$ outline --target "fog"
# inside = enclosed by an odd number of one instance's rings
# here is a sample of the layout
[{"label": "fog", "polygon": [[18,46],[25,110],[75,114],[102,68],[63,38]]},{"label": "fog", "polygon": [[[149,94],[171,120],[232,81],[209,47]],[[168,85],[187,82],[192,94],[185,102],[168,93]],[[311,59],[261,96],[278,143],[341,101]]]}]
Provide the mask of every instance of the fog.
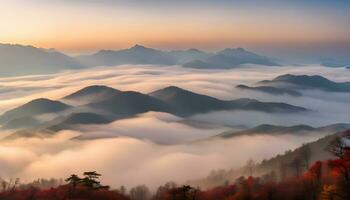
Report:
[{"label": "fog", "polygon": [[[157,89],[171,85],[175,85],[190,90],[223,99],[233,99],[238,98],[247,93],[236,89],[235,86],[239,84],[245,84],[250,85],[262,80],[271,79],[279,75],[287,73],[297,74],[322,75],[335,81],[349,81],[350,70],[339,68],[329,68],[315,65],[299,67],[295,66],[276,67],[256,66],[249,65],[239,68],[227,70],[207,70],[189,69],[178,66],[135,66],[123,65],[125,66],[107,67],[98,67],[84,70],[68,71],[52,75],[44,75],[4,78],[0,78],[0,111],[4,111],[8,109],[22,104],[32,99],[42,97],[58,99],[86,86],[98,84],[99,85],[107,85],[122,90],[132,90],[147,93]],[[252,98],[258,94],[252,94]]]},{"label": "fog", "polygon": [[153,188],[170,180],[182,183],[187,180],[205,177],[212,169],[240,167],[250,158],[260,161],[264,158],[268,158],[289,149],[295,148],[304,143],[315,139],[321,136],[312,134],[304,137],[287,135],[275,137],[266,135],[254,136],[243,136],[228,140],[210,140],[192,144],[170,145],[159,145],[148,141],[124,137],[81,141],[68,139],[82,133],[69,131],[64,131],[52,138],[42,139],[35,138],[1,142],[0,155],[1,176],[5,178],[14,177],[20,177],[24,181],[29,181],[39,177],[47,178],[56,177],[66,177],[74,172],[78,174],[88,170],[96,170],[103,174],[103,182],[114,187],[125,185],[129,187],[144,183]]},{"label": "fog", "polygon": [[[248,111],[223,111],[197,115],[184,119],[169,114],[152,112],[139,115],[134,118],[119,120],[106,125],[77,126],[75,130],[64,130],[50,138],[23,138],[10,141],[0,141],[0,178],[20,177],[24,182],[38,178],[65,177],[73,173],[79,174],[87,170],[95,170],[103,174],[103,182],[114,187],[122,185],[132,186],[144,183],[153,188],[170,180],[181,182],[206,176],[211,169],[241,167],[250,157],[258,161],[297,147],[304,143],[321,138],[324,134],[310,134],[302,136],[285,135],[279,136],[266,135],[237,137],[229,140],[210,139],[203,142],[192,142],[216,135],[233,127],[251,127],[265,123],[290,126],[300,124],[323,126],[335,123],[349,123],[350,103],[350,94],[319,91],[303,91],[303,97],[277,96],[262,93],[242,91],[234,87],[239,84],[253,85],[259,81],[269,79],[286,73],[297,74],[322,75],[334,81],[349,81],[350,70],[328,68],[316,65],[298,67],[294,66],[277,67],[255,66],[250,65],[240,68],[228,70],[204,70],[188,69],[177,66],[126,66],[100,67],[76,71],[68,71],[56,74],[6,78],[0,78],[0,113],[34,99],[42,97],[54,99],[59,99],[86,86],[93,85],[106,85],[121,90],[131,90],[147,93],[166,86],[173,85],[204,94],[227,100],[245,97],[266,101],[283,102],[305,107],[313,112],[298,114],[272,114]],[[11,134],[7,131],[1,131],[1,138]],[[41,116],[46,119],[53,116]]]},{"label": "fog", "polygon": [[116,137],[120,137],[122,136],[148,140],[155,143],[162,144],[175,144],[193,141],[205,138],[230,130],[230,128],[212,124],[194,122],[193,127],[191,122],[167,113],[148,112],[148,113],[139,115],[135,117],[116,121],[106,125],[87,125],[76,127],[79,131],[84,133],[77,138],[82,139],[92,139]]}]

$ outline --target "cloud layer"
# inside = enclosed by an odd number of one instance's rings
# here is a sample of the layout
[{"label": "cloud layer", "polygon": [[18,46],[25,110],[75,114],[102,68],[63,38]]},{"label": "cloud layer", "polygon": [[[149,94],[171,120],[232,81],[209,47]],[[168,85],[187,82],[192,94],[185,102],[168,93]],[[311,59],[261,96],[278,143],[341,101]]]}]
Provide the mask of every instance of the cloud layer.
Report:
[{"label": "cloud layer", "polygon": [[[42,97],[58,99],[86,86],[93,85],[107,85],[122,90],[133,90],[147,93],[160,88],[172,85],[223,99],[234,99],[244,97],[255,98],[260,100],[284,102],[313,109],[313,113],[300,115],[296,114],[266,114],[258,112],[236,111],[217,112],[194,116],[190,119],[199,121],[195,126],[187,120],[163,113],[147,113],[133,118],[117,121],[107,125],[77,127],[76,131],[62,131],[54,137],[43,139],[34,138],[0,142],[0,177],[20,177],[26,181],[41,177],[64,177],[72,173],[80,173],[85,170],[97,170],[104,175],[103,181],[115,187],[122,185],[131,186],[144,183],[154,187],[169,180],[180,182],[206,176],[211,169],[237,167],[243,165],[250,157],[259,161],[323,136],[315,134],[303,137],[287,135],[283,136],[247,136],[225,141],[215,141],[200,143],[191,143],[190,141],[201,139],[227,130],[227,126],[243,126],[250,127],[265,123],[285,125],[292,125],[301,123],[319,126],[340,122],[349,122],[348,115],[350,111],[349,101],[350,95],[342,93],[328,93],[320,91],[303,91],[304,97],[274,96],[237,90],[235,86],[239,84],[251,85],[261,80],[270,79],[285,73],[314,75],[319,74],[336,81],[349,81],[350,70],[325,68],[317,65],[299,67],[295,66],[281,67],[248,66],[230,70],[203,70],[187,69],[177,66],[133,66],[101,67],[85,70],[64,72],[57,74],[7,78],[0,78],[0,111],[2,112],[36,98]],[[70,140],[80,135],[87,140]],[[1,137],[7,136],[8,132],[1,132]],[[202,126],[203,123],[218,124]]]}]

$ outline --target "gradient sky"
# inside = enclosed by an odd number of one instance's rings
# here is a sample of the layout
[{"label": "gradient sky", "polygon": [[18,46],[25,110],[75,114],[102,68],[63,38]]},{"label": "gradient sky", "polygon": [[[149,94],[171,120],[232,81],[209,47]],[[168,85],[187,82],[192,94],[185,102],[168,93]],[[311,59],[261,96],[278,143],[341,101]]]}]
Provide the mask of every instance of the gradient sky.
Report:
[{"label": "gradient sky", "polygon": [[0,43],[13,43],[28,44],[45,48],[55,48],[68,53],[82,53],[91,52],[101,49],[117,49],[131,46],[136,43],[164,49],[181,49],[194,47],[209,50],[215,50],[225,47],[232,47],[241,46],[273,53],[282,50],[296,50],[326,52],[349,55],[350,49],[350,1],[342,0],[310,0],[306,1],[298,0],[211,0],[129,0],[125,1],[117,0],[2,0],[0,7]]}]

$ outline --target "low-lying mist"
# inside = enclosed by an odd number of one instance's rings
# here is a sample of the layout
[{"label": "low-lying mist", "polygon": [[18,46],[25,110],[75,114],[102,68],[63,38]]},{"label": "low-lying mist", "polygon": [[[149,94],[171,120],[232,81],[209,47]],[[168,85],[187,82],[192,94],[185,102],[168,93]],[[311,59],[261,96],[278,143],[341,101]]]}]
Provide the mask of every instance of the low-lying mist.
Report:
[{"label": "low-lying mist", "polygon": [[[20,177],[24,182],[39,178],[62,178],[74,173],[79,174],[84,171],[95,170],[103,174],[103,182],[114,187],[125,185],[129,187],[145,183],[153,188],[170,180],[181,183],[187,180],[201,178],[207,175],[212,169],[241,167],[250,158],[258,161],[297,147],[304,143],[321,138],[323,134],[309,134],[302,136],[285,135],[275,136],[268,135],[242,136],[226,140],[212,139],[196,142],[227,130],[227,126],[251,127],[265,123],[288,126],[300,124],[323,126],[335,123],[349,123],[350,105],[349,107],[350,94],[311,90],[305,90],[302,97],[277,96],[254,92],[247,92],[234,88],[238,84],[254,85],[256,82],[288,73],[295,74],[322,75],[334,81],[349,81],[350,70],[329,68],[318,66],[300,66],[270,67],[253,65],[228,70],[204,70],[188,69],[177,66],[131,66],[99,67],[90,69],[64,72],[58,74],[5,78],[0,78],[0,113],[37,98],[59,99],[86,86],[95,85],[106,85],[121,90],[131,90],[147,93],[157,89],[172,85],[196,92],[227,100],[239,98],[252,98],[264,101],[282,102],[305,107],[313,112],[298,114],[274,114],[246,111],[225,111],[196,115],[187,120],[164,113],[146,113],[133,118],[116,121],[106,125],[77,126],[75,131],[65,130],[49,138],[20,138],[12,141],[6,140],[0,141],[0,178]],[[7,131],[1,131],[0,139],[11,133]],[[200,121],[195,125],[191,125],[190,120]]]},{"label": "low-lying mist", "polygon": [[[267,135],[234,137],[234,139],[225,140],[215,139],[188,144],[168,145],[155,144],[149,141],[126,137],[109,138],[92,140],[71,140],[69,139],[83,133],[74,131],[62,131],[57,135],[51,138],[42,139],[36,138],[24,138],[11,141],[1,142],[0,149],[0,157],[1,177],[5,178],[14,177],[20,177],[24,181],[30,181],[39,177],[44,178],[62,178],[74,173],[80,174],[84,171],[95,170],[103,174],[103,182],[114,187],[125,185],[129,187],[144,183],[153,188],[170,180],[182,183],[187,180],[205,177],[213,169],[242,167],[249,158],[258,161],[297,147],[303,143],[314,140],[322,135],[310,134],[302,137],[289,135],[275,136]],[[164,129],[164,134],[168,134],[168,130]]]}]

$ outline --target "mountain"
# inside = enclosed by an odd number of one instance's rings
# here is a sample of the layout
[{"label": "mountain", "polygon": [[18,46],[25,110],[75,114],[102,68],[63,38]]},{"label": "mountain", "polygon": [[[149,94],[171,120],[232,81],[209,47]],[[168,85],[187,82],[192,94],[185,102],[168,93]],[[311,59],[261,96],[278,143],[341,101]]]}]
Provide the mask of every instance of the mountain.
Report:
[{"label": "mountain", "polygon": [[6,112],[2,115],[0,117],[0,123],[6,123],[15,119],[20,119],[26,117],[33,117],[37,115],[45,114],[50,113],[55,113],[64,111],[72,107],[68,105],[58,101],[55,101],[43,98],[39,98],[41,99],[36,99],[29,102],[23,105],[13,109]]},{"label": "mountain", "polygon": [[221,68],[223,69],[236,67],[242,64],[256,64],[270,66],[277,66],[279,64],[266,57],[259,55],[241,48],[232,49],[228,48],[216,53],[209,53],[195,49],[171,51],[164,51],[137,45],[127,49],[117,50],[100,50],[99,52],[89,55],[83,55],[71,57],[52,49],[43,49],[30,46],[4,44],[0,44],[0,76],[11,76],[41,74],[54,73],[64,70],[98,66],[110,66],[126,64],[148,64],[171,65],[181,65],[192,68]]},{"label": "mountain", "polygon": [[93,108],[100,109],[107,112],[113,113],[117,118],[122,117],[128,117],[137,114],[144,113],[150,111],[166,112],[171,113],[172,111],[168,104],[160,100],[144,94],[136,92],[130,91],[125,91],[127,92],[122,92],[114,97],[93,103],[88,104],[85,106]]},{"label": "mountain", "polygon": [[169,50],[168,55],[174,58],[178,64],[183,64],[194,60],[198,60],[208,58],[206,57],[211,56],[211,54],[197,49],[190,49],[186,50],[170,51]]},{"label": "mountain", "polygon": [[77,60],[86,65],[91,66],[109,66],[125,64],[161,64],[172,65],[177,63],[175,59],[167,53],[162,51],[150,48],[145,47],[140,45],[135,45],[134,47],[127,49],[117,51],[109,50],[102,50],[94,54],[90,55],[85,55],[76,57]]},{"label": "mountain", "polygon": [[181,115],[191,115],[195,113],[204,113],[217,110],[226,110],[230,109],[229,105],[226,102],[209,96],[197,94],[180,88],[174,86],[170,86],[153,92],[149,94],[151,96],[161,100],[172,106],[174,108],[175,112]]},{"label": "mountain", "polygon": [[350,129],[350,124],[345,124],[339,123],[341,124],[334,124],[322,127],[315,128],[307,125],[284,126],[279,126],[267,124],[263,124],[250,129],[245,130],[241,131],[227,131],[216,136],[214,137],[229,138],[247,135],[260,135],[258,134],[279,135],[283,134],[304,135],[312,132],[315,133],[327,133],[331,134],[332,133],[344,131]]},{"label": "mountain", "polygon": [[277,87],[282,88],[305,89],[316,89],[333,92],[350,92],[350,82],[335,82],[328,79],[324,77],[317,75],[310,76],[308,75],[296,75],[287,74],[279,76],[272,80],[266,80],[259,82],[259,84]]},{"label": "mountain", "polygon": [[247,90],[251,91],[258,92],[266,93],[274,95],[288,95],[296,97],[299,97],[303,95],[299,92],[295,90],[291,89],[280,88],[268,86],[263,86],[251,87],[244,85],[237,85],[236,88],[243,90]]},{"label": "mountain", "polygon": [[76,125],[89,124],[106,124],[112,122],[113,120],[101,115],[93,113],[89,113],[85,112],[87,113],[73,113],[56,121],[60,121],[54,125],[51,126],[45,129],[48,129],[46,130],[57,131],[65,129],[69,129],[73,127],[72,126]]},{"label": "mountain", "polygon": [[[292,150],[288,150],[271,158],[265,159],[258,163],[253,167],[253,176],[259,176],[265,178],[269,176],[279,179],[285,177],[295,177],[296,173],[296,169],[295,165],[298,161],[300,165],[300,172],[307,170],[310,165],[315,162],[321,160],[325,160],[335,158],[332,154],[327,151],[329,144],[337,138],[343,136],[347,133],[348,136],[350,130],[345,130],[340,131],[336,132],[329,132],[330,134],[319,139],[315,141],[304,144],[297,148]],[[211,187],[213,188],[221,185],[231,180],[236,180],[240,177],[245,176],[250,176],[249,172],[246,166],[242,166],[241,168],[222,169],[211,172],[207,177],[187,182],[187,184],[195,185],[202,188],[207,187]]]},{"label": "mountain", "polygon": [[77,60],[54,50],[49,50],[37,48],[32,46],[28,46],[7,44],[0,44],[0,76],[17,76],[22,75],[43,74],[59,72],[59,71],[67,69],[78,69],[84,67]]},{"label": "mountain", "polygon": [[72,113],[66,116],[60,116],[46,123],[35,126],[27,127],[26,129],[22,129],[15,132],[4,138],[5,139],[14,139],[22,137],[48,137],[54,135],[58,131],[66,129],[74,129],[76,125],[83,125],[102,124],[106,124],[112,122],[113,120],[106,117],[98,114],[85,112],[86,113]]},{"label": "mountain", "polygon": [[170,86],[163,89],[158,90],[151,93],[149,95],[159,99],[169,104],[176,112],[176,114],[186,116],[195,114],[200,113],[206,113],[211,111],[230,110],[251,110],[267,112],[298,112],[307,111],[307,109],[300,107],[294,106],[287,104],[281,103],[261,102],[256,100],[250,99],[238,99],[229,101],[225,101],[221,100],[208,96],[194,93],[174,86]]},{"label": "mountain", "polygon": [[288,104],[284,103],[268,102],[261,102],[257,100],[253,99],[242,98],[236,100],[228,101],[229,105],[230,105],[230,109],[235,110],[233,109],[241,110],[245,110],[258,111],[270,113],[289,113],[304,112],[309,111],[308,109],[301,107]]},{"label": "mountain", "polygon": [[[151,111],[168,113],[184,117],[187,117],[196,114],[205,113],[213,111],[232,110],[248,110],[272,113],[281,112],[288,113],[308,111],[307,109],[283,103],[266,102],[262,102],[252,99],[238,99],[229,101],[225,101],[208,96],[194,93],[174,86],[167,87],[153,92],[148,95],[132,91],[121,91],[105,86],[94,86],[86,87],[63,98],[62,100],[72,100],[85,102],[81,104],[73,107],[58,101],[54,101],[47,99],[37,99],[23,105],[7,112],[0,116],[0,121],[4,126],[4,128],[30,128],[27,130],[23,130],[15,135],[32,135],[36,132],[56,131],[67,128],[70,129],[73,125],[80,124],[100,124],[109,123],[115,120],[133,116]],[[40,122],[35,119],[36,116],[49,113],[54,113],[58,116],[54,119]],[[60,112],[68,110],[63,113]]]},{"label": "mountain", "polygon": [[163,51],[145,47],[140,45],[135,45],[134,47],[117,51],[109,50],[103,50],[91,55],[82,55],[75,58],[85,65],[92,66],[109,66],[125,64],[156,64],[173,65],[177,64],[192,68],[232,68],[242,64],[256,64],[270,66],[276,66],[280,65],[266,57],[248,51],[242,48],[232,49],[228,48],[214,54],[205,52],[195,49],[191,49],[179,51]]},{"label": "mountain", "polygon": [[236,67],[243,64],[253,64],[269,66],[279,66],[279,64],[264,56],[259,55],[241,48],[231,49],[233,48],[228,48],[221,51],[216,53],[216,54],[203,59],[196,59],[187,63],[186,63],[182,66],[186,67],[193,68],[212,68],[227,69]]},{"label": "mountain", "polygon": [[16,129],[29,128],[37,126],[41,124],[41,122],[32,117],[22,117],[20,118],[16,118],[6,122],[1,128],[4,129]]},{"label": "mountain", "polygon": [[89,86],[79,90],[63,98],[62,100],[69,102],[79,102],[79,104],[92,103],[100,101],[111,98],[121,93],[122,92],[118,90],[110,87],[99,85],[92,85],[94,86]]}]

